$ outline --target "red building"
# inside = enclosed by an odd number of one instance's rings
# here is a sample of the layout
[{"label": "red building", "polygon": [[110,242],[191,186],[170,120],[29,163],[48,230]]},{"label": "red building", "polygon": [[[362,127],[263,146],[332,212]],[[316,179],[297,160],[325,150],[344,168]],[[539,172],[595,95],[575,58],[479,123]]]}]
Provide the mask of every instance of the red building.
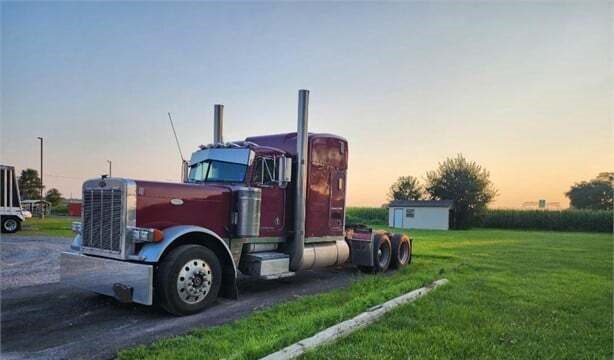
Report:
[{"label": "red building", "polygon": [[79,200],[70,200],[68,203],[68,215],[74,217],[80,217],[81,215],[81,201]]}]

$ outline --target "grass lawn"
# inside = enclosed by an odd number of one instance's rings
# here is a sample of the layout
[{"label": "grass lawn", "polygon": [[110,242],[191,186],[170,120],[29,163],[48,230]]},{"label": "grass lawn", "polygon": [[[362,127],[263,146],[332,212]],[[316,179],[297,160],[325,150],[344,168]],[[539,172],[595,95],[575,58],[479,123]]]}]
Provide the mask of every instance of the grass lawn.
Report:
[{"label": "grass lawn", "polygon": [[73,237],[74,235],[71,229],[71,225],[73,221],[80,221],[79,217],[57,216],[51,216],[43,219],[35,217],[27,219],[22,223],[22,230],[16,233],[16,235],[25,236],[32,235],[36,235],[66,237]]},{"label": "grass lawn", "polygon": [[388,276],[372,275],[363,276],[348,288],[287,302],[253,314],[231,324],[193,331],[187,335],[159,341],[150,346],[124,350],[118,356],[122,359],[257,359],[334,324],[347,319],[373,306],[439,278],[448,278],[451,282],[416,302],[399,307],[375,324],[333,344],[320,348],[305,355],[305,359],[423,359],[461,359],[465,358],[508,359],[613,359],[613,240],[611,234],[511,231],[503,230],[446,231],[412,231],[415,243],[413,264]]}]

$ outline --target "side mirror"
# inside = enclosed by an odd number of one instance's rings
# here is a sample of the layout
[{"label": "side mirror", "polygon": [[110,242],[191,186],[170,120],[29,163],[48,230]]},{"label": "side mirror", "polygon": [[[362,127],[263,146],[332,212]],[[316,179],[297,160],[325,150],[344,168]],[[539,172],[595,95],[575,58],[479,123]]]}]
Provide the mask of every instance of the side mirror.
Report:
[{"label": "side mirror", "polygon": [[278,159],[279,161],[278,173],[277,175],[278,185],[281,187],[286,187],[289,182],[290,184],[292,177],[292,159],[284,156],[283,156]]}]

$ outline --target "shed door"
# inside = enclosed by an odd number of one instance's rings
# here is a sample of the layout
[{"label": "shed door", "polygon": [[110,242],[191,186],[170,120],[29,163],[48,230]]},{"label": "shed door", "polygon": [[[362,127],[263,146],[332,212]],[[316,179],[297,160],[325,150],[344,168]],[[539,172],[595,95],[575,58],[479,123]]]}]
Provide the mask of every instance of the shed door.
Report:
[{"label": "shed door", "polygon": [[404,209],[400,208],[395,208],[394,211],[393,223],[393,227],[398,228],[402,228],[403,226],[403,213]]}]

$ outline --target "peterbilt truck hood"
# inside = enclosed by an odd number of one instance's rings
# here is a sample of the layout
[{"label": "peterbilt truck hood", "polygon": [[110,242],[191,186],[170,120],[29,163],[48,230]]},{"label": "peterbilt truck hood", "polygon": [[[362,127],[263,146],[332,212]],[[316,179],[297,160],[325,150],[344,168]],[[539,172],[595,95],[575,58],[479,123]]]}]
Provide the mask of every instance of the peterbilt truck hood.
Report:
[{"label": "peterbilt truck hood", "polygon": [[232,186],[217,184],[192,184],[160,182],[136,180],[136,226],[141,227],[163,229],[173,226],[182,225],[194,225],[207,228],[224,237],[228,235],[232,205]]}]

